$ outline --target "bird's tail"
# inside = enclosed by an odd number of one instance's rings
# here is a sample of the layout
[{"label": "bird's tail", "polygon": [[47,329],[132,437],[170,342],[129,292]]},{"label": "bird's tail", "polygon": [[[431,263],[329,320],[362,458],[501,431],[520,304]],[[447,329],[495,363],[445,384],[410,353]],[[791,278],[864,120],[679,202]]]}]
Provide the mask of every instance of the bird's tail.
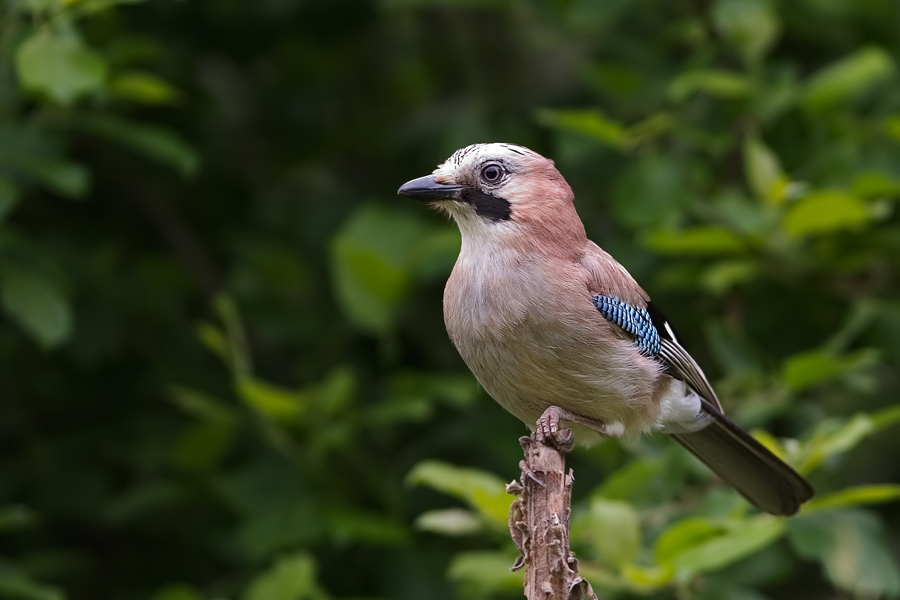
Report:
[{"label": "bird's tail", "polygon": [[811,485],[788,465],[776,456],[748,433],[735,424],[704,400],[702,410],[711,417],[709,426],[696,432],[671,435],[722,479],[733,487],[752,504],[761,510],[776,515],[790,515],[796,513],[802,504],[812,498],[814,491]]}]

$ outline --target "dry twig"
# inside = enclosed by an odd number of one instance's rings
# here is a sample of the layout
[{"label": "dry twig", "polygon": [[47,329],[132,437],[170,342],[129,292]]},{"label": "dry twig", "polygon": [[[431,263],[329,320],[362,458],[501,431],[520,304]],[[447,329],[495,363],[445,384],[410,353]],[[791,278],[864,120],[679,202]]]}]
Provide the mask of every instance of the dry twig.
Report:
[{"label": "dry twig", "polygon": [[507,485],[507,492],[518,495],[510,507],[509,524],[511,535],[521,554],[511,569],[516,570],[527,564],[525,580],[525,595],[528,600],[598,600],[588,582],[578,575],[577,560],[569,548],[569,527],[573,471],[565,472],[565,453],[572,448],[572,431],[566,428],[555,430],[548,436],[542,430],[540,420],[538,428],[531,436],[519,438],[526,458],[520,462],[521,473],[520,482],[514,481]]}]

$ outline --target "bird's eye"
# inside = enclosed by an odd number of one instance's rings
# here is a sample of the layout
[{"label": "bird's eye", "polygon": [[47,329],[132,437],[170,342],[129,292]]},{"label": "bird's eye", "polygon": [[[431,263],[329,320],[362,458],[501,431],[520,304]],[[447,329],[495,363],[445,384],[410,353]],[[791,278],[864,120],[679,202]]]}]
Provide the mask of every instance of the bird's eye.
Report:
[{"label": "bird's eye", "polygon": [[500,165],[492,163],[483,167],[481,171],[481,176],[484,181],[490,183],[497,183],[502,178],[503,170]]}]

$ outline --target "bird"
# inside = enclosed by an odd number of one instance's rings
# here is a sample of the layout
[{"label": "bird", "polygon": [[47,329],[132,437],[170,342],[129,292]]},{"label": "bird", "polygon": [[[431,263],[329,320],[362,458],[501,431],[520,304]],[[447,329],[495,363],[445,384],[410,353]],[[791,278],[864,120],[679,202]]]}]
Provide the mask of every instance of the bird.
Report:
[{"label": "bird", "polygon": [[728,417],[703,371],[680,343],[672,326],[629,272],[609,254],[589,239],[575,208],[573,191],[550,159],[522,146],[506,143],[482,143],[460,148],[428,175],[403,183],[397,194],[426,202],[452,217],[461,232],[460,252],[444,289],[443,310],[446,329],[459,354],[485,391],[511,414],[552,438],[559,420],[570,425],[578,445],[590,445],[605,438],[633,439],[655,431],[670,435],[758,509],[774,515],[793,515],[815,494],[808,481]]}]

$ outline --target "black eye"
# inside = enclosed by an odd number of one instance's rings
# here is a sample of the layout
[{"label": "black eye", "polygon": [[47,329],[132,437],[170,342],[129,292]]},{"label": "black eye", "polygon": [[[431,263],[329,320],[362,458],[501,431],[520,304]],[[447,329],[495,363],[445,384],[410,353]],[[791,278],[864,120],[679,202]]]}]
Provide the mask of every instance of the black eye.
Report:
[{"label": "black eye", "polygon": [[503,177],[503,170],[500,165],[491,163],[483,167],[481,171],[481,176],[484,181],[490,183],[496,183]]}]

